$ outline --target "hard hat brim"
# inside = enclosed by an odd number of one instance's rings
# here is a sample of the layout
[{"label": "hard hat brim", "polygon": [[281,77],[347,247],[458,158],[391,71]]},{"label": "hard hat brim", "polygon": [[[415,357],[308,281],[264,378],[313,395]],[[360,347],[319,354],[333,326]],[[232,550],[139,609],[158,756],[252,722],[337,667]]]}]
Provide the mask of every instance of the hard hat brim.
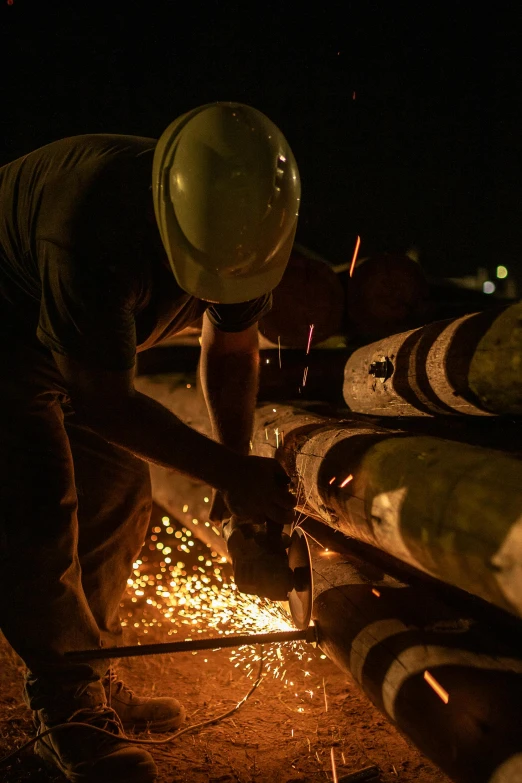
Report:
[{"label": "hard hat brim", "polygon": [[267,265],[266,270],[259,273],[227,278],[211,272],[200,265],[196,264],[190,256],[185,256],[182,264],[180,258],[176,258],[175,263],[171,262],[171,267],[178,283],[182,289],[191,295],[203,300],[215,303],[234,304],[253,300],[273,290],[280,282],[286,267],[294,241],[296,225],[288,237]]}]

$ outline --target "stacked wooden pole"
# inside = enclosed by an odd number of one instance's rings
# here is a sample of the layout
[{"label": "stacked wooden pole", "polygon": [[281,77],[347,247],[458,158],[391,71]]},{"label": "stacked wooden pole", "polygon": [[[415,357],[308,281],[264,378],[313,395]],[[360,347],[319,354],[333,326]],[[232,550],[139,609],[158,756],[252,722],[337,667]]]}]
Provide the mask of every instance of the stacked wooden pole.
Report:
[{"label": "stacked wooden pole", "polygon": [[345,366],[344,398],[351,411],[382,416],[409,416],[461,414],[472,415],[511,414],[520,415],[522,410],[522,302],[507,307],[477,313],[453,320],[436,322],[405,333],[396,334],[365,346],[354,352]]},{"label": "stacked wooden pole", "polygon": [[453,780],[459,783],[518,783],[522,778],[522,655],[519,642],[522,623],[514,618],[511,622],[481,602],[468,600],[441,585],[405,572],[370,548],[350,542],[342,536],[324,536],[324,527],[318,523],[311,527],[308,519],[303,526],[314,537],[310,539],[314,581],[313,617],[318,629],[320,647],[341,669],[351,675],[374,705]]},{"label": "stacked wooden pole", "polygon": [[434,437],[413,435],[349,418],[326,418],[287,406],[265,406],[258,411],[254,453],[278,457],[293,480],[301,510],[350,536],[368,543],[441,580],[474,594],[515,614],[522,615],[522,460],[495,451]]}]

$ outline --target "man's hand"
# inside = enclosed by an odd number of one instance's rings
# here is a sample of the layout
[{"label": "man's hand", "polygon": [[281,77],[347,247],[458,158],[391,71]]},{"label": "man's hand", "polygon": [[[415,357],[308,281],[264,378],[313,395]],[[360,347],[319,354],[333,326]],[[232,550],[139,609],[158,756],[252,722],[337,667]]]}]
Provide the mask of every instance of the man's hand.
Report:
[{"label": "man's hand", "polygon": [[[228,516],[234,516],[243,521],[247,521],[264,525],[268,520],[281,526],[292,523],[295,499],[289,490],[289,477],[276,459],[254,456],[250,456],[243,459],[241,470],[230,476],[228,489],[222,493],[222,499],[228,510]],[[219,502],[215,500],[213,506]]]},{"label": "man's hand", "polygon": [[231,515],[226,504],[222,493],[218,490],[214,489],[212,493],[212,500],[209,512],[209,520],[214,523],[219,524],[230,518]]}]

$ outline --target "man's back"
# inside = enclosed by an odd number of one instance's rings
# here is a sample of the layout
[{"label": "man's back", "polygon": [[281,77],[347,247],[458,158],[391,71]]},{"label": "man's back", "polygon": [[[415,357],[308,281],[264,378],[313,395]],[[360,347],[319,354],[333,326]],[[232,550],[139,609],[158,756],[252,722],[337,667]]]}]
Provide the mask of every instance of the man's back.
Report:
[{"label": "man's back", "polygon": [[87,256],[90,249],[98,255],[103,251],[117,255],[122,251],[122,240],[132,233],[143,235],[147,229],[147,210],[151,203],[149,191],[155,140],[138,137],[99,134],[72,137],[51,143],[0,168],[0,297],[8,304],[24,309],[33,300],[40,300],[42,271],[38,260],[40,243],[50,243],[65,250]]}]

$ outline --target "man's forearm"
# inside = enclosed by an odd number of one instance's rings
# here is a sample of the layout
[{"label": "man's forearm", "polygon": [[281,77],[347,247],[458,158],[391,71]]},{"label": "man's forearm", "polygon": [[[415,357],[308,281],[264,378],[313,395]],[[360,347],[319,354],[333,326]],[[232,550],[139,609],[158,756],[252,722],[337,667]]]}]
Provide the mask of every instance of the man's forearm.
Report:
[{"label": "man's forearm", "polygon": [[250,449],[259,378],[259,355],[256,347],[254,351],[235,354],[215,354],[211,351],[203,352],[200,370],[200,379],[205,397],[215,439],[240,454],[247,455]]},{"label": "man's forearm", "polygon": [[145,460],[175,470],[202,481],[222,491],[228,488],[231,474],[241,470],[241,460],[233,450],[217,443],[188,426],[166,408],[148,396],[136,391],[112,409],[109,416],[100,415],[88,410],[81,411],[89,426],[107,440],[124,448]]}]

